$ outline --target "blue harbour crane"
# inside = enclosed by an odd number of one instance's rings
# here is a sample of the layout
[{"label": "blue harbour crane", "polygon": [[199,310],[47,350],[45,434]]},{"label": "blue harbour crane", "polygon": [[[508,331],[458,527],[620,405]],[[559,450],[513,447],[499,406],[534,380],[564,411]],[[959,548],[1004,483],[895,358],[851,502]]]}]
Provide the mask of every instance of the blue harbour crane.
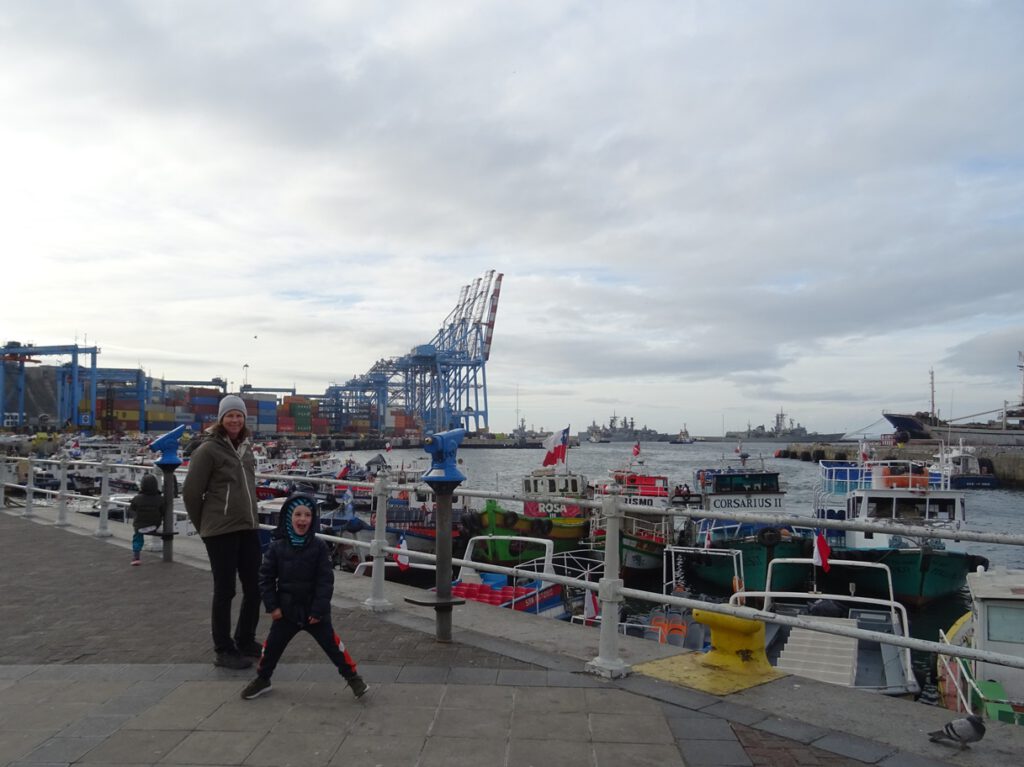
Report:
[{"label": "blue harbour crane", "polygon": [[461,427],[472,433],[488,429],[488,411],[486,381],[486,363],[489,358],[503,274],[490,270],[470,284],[462,287],[457,303],[431,341],[415,346],[404,356],[379,360],[364,374],[328,388],[321,404],[321,413],[330,419],[334,430],[343,430],[356,419],[366,419],[373,430],[384,432],[387,414],[396,410],[412,416],[422,430],[435,433]]}]

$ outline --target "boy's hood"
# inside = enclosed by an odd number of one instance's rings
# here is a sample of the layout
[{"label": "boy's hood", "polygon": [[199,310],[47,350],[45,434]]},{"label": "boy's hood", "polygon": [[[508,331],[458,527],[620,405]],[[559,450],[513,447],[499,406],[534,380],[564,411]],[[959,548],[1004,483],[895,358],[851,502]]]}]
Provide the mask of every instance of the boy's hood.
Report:
[{"label": "boy's hood", "polygon": [[319,530],[319,514],[317,500],[311,495],[303,493],[292,493],[281,506],[276,529],[273,535],[275,539],[279,537],[288,538],[288,531],[287,524],[291,517],[293,510],[303,504],[312,510],[312,519],[310,527],[304,537],[306,543],[310,542]]},{"label": "boy's hood", "polygon": [[142,477],[140,484],[140,490],[143,494],[150,495],[160,495],[159,483],[155,475],[151,474],[147,474]]}]

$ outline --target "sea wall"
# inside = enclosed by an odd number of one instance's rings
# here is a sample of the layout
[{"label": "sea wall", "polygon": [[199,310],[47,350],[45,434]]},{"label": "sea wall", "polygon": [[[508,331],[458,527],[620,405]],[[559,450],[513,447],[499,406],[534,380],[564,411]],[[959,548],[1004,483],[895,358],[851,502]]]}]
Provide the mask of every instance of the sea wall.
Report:
[{"label": "sea wall", "polygon": [[[1004,487],[1024,489],[1024,449],[1017,447],[978,446],[975,454],[980,458],[987,458],[992,461],[994,472]],[[849,442],[841,443],[792,443],[782,451],[789,458],[808,461],[827,460],[856,460],[858,456],[858,444]],[[895,459],[931,461],[938,452],[940,445],[939,441],[913,440],[902,446],[875,446],[873,459]]]}]

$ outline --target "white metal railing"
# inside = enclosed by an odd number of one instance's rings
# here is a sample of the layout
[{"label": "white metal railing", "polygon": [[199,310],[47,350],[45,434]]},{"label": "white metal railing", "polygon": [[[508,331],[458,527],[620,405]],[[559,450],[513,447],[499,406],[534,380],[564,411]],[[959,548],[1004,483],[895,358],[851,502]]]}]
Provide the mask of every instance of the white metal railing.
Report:
[{"label": "white metal railing", "polygon": [[[1024,669],[1024,658],[844,626],[835,624],[824,625],[812,619],[780,614],[747,606],[707,602],[690,598],[626,588],[620,576],[619,561],[620,527],[624,514],[664,515],[664,510],[648,511],[620,503],[618,495],[609,494],[596,501],[573,498],[553,498],[552,502],[599,510],[606,523],[604,575],[598,583],[545,573],[545,580],[579,589],[597,591],[602,615],[618,615],[621,603],[627,598],[687,609],[696,609],[894,645],[899,647]],[[301,482],[317,485],[344,485],[371,489],[375,514],[374,536],[370,542],[321,534],[326,541],[364,548],[375,562],[385,563],[398,554],[426,563],[437,562],[435,555],[388,546],[386,535],[387,500],[391,492],[422,490],[426,485],[389,483],[386,474],[380,474],[373,483],[331,477],[301,476]],[[4,457],[0,462],[0,503],[7,488],[25,490],[24,516],[32,516],[33,497],[37,494],[92,498],[66,492],[66,472],[62,472],[61,490],[41,490],[33,486],[34,463],[47,463],[68,466],[80,462],[45,459],[14,459],[30,461],[25,484],[8,481],[12,460]],[[607,677],[619,677],[628,673],[629,667],[620,657],[617,621],[601,621],[598,654],[587,666],[589,671]],[[807,518],[733,511],[720,513],[689,509],[674,509],[667,512],[678,516],[715,518],[783,525],[807,526]],[[1024,546],[1024,535],[991,534],[921,528],[931,536]],[[365,603],[370,610],[383,611],[392,607],[385,594],[385,567],[372,567],[371,595]],[[126,464],[107,464],[102,468],[101,511],[96,536],[110,535],[105,514],[110,502],[108,480],[109,468]],[[520,577],[535,577],[536,571],[452,559],[452,565],[470,566],[475,569]],[[835,520],[815,520],[814,527],[880,531],[891,531],[894,525],[846,522]],[[459,496],[501,500],[525,500],[522,495],[464,489],[457,492]],[[257,478],[296,481],[296,475],[260,474]],[[913,532],[912,526],[900,525],[902,532]],[[151,469],[154,465],[136,464],[136,468]]]}]

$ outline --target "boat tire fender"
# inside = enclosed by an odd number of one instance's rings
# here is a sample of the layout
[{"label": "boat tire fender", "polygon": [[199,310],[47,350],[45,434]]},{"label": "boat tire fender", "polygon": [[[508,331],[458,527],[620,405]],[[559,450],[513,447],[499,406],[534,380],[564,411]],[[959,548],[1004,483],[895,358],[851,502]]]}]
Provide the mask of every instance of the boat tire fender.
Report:
[{"label": "boat tire fender", "polygon": [[756,536],[759,543],[764,546],[769,547],[777,545],[781,540],[781,533],[777,528],[771,527],[767,527],[758,531]]},{"label": "boat tire fender", "polygon": [[553,527],[551,520],[546,518],[537,518],[532,521],[531,526],[531,532],[538,537],[545,537],[549,535]]},{"label": "boat tire fender", "polygon": [[510,529],[514,528],[518,522],[518,515],[512,511],[506,511],[502,518],[503,526]]}]

